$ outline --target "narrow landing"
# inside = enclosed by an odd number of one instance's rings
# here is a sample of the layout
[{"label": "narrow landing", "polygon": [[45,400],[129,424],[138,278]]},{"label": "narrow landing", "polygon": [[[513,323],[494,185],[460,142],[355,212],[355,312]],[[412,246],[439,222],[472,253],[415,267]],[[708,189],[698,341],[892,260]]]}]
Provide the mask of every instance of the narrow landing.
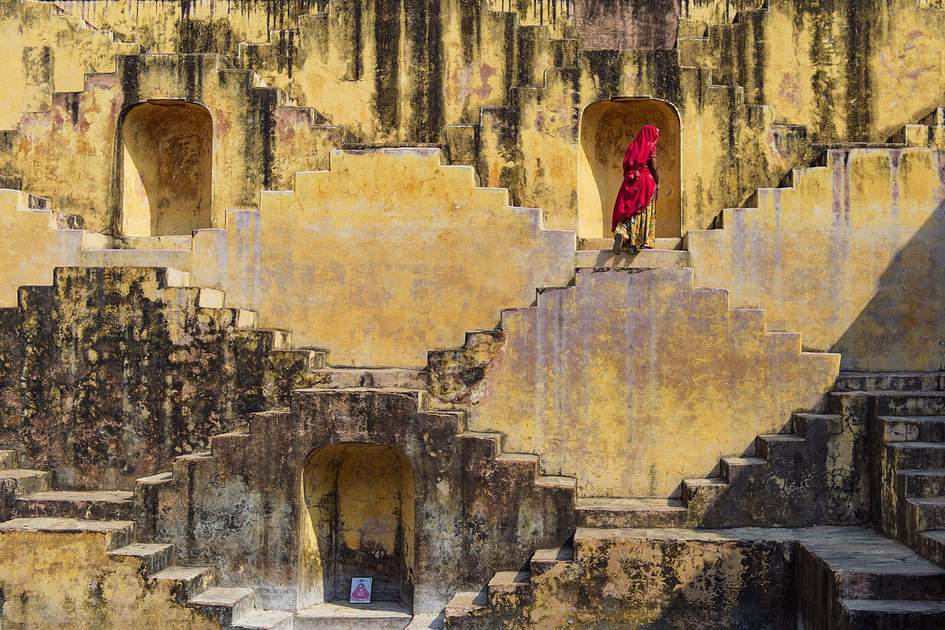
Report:
[{"label": "narrow landing", "polygon": [[370,604],[353,604],[340,600],[336,600],[309,607],[296,612],[293,630],[325,629],[330,630],[404,630],[414,620],[410,609],[394,602],[374,602]]}]

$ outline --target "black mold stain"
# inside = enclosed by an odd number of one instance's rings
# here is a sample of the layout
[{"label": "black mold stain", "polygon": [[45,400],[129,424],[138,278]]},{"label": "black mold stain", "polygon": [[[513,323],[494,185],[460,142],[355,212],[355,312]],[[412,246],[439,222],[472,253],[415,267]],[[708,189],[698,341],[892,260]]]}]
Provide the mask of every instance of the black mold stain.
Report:
[{"label": "black mold stain", "polygon": [[405,0],[407,29],[410,40],[410,58],[414,73],[414,83],[410,96],[413,114],[410,123],[410,137],[420,142],[439,142],[444,127],[443,82],[442,21],[439,0]]},{"label": "black mold stain", "polygon": [[[249,133],[246,144],[246,161],[247,165],[260,164],[261,168],[261,184],[264,189],[270,189],[273,184],[273,174],[275,143],[275,127],[274,112],[278,105],[278,91],[270,88],[256,88],[251,91]],[[248,181],[248,190],[255,190],[259,186]]]},{"label": "black mold stain", "polygon": [[475,51],[481,47],[481,3],[477,1],[459,2],[462,54],[464,63],[469,64],[474,60]]},{"label": "black mold stain", "polygon": [[401,0],[375,0],[375,19],[374,26],[375,48],[375,107],[380,125],[384,131],[394,132],[399,128],[400,114],[399,68],[401,37]]},{"label": "black mold stain", "polygon": [[873,118],[871,99],[872,78],[869,66],[871,47],[872,28],[880,19],[877,0],[862,0],[857,2],[847,2],[845,6],[847,25],[847,40],[846,101],[848,126],[847,135],[853,141],[868,140]]}]

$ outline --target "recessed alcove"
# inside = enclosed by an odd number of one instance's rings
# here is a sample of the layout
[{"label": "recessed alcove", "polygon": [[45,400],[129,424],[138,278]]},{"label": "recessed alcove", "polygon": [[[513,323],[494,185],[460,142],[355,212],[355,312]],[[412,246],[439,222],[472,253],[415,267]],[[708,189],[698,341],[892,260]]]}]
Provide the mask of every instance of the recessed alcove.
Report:
[{"label": "recessed alcove", "polygon": [[352,577],[373,577],[373,601],[380,606],[385,602],[398,604],[410,610],[413,599],[413,572],[415,548],[414,497],[414,478],[411,466],[404,454],[390,446],[356,443],[346,443],[322,448],[310,454],[302,472],[301,488],[303,503],[300,528],[300,608],[327,602],[347,602]]},{"label": "recessed alcove", "polygon": [[674,107],[666,101],[648,98],[622,98],[595,102],[583,110],[580,127],[580,144],[577,172],[578,214],[578,236],[582,238],[606,238],[611,236],[610,228],[613,205],[623,177],[622,162],[626,149],[638,130],[645,124],[652,124],[660,129],[660,140],[657,148],[656,163],[660,179],[660,195],[656,205],[656,232],[658,237],[677,237],[681,235],[680,119]]},{"label": "recessed alcove", "polygon": [[169,100],[155,100],[138,104],[125,111],[120,124],[121,206],[119,230],[122,236],[142,237],[172,235],[188,235],[195,229],[211,227],[212,159],[212,120],[208,109],[194,103]]}]

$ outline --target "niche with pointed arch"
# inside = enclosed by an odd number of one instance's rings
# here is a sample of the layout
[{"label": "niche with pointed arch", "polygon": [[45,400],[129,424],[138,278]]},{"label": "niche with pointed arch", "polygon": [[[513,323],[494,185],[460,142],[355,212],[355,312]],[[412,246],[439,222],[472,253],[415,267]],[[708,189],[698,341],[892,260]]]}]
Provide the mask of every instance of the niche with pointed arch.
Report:
[{"label": "niche with pointed arch", "polygon": [[582,114],[580,128],[580,145],[577,176],[578,218],[578,236],[582,238],[607,238],[612,235],[610,228],[613,205],[623,177],[622,160],[629,143],[643,124],[653,124],[661,130],[656,156],[656,163],[660,179],[660,195],[656,205],[656,237],[679,237],[681,232],[680,119],[674,107],[666,101],[648,98],[623,98],[596,102],[586,107]]},{"label": "niche with pointed arch", "polygon": [[135,105],[126,110],[122,118],[120,132],[121,170],[121,206],[119,232],[122,236],[141,237],[171,235],[189,235],[193,230],[211,227],[212,183],[212,120],[209,111],[203,106],[190,102],[169,100],[152,100]]},{"label": "niche with pointed arch", "polygon": [[321,448],[308,456],[302,472],[302,510],[300,532],[300,607],[333,601],[347,601],[352,577],[373,577],[373,602],[393,602],[412,609],[415,544],[414,476],[410,463],[401,451],[391,446],[360,443],[344,443]]}]

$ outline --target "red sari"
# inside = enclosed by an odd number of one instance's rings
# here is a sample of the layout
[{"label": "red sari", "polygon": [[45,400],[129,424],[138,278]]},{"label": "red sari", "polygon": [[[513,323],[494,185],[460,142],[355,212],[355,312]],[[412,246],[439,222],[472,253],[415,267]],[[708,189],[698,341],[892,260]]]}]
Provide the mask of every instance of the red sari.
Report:
[{"label": "red sari", "polygon": [[656,188],[656,183],[647,164],[653,156],[659,136],[659,129],[651,125],[644,125],[639,131],[628,147],[623,160],[624,179],[615,201],[612,218],[612,232],[623,221],[644,210],[653,198]]}]

